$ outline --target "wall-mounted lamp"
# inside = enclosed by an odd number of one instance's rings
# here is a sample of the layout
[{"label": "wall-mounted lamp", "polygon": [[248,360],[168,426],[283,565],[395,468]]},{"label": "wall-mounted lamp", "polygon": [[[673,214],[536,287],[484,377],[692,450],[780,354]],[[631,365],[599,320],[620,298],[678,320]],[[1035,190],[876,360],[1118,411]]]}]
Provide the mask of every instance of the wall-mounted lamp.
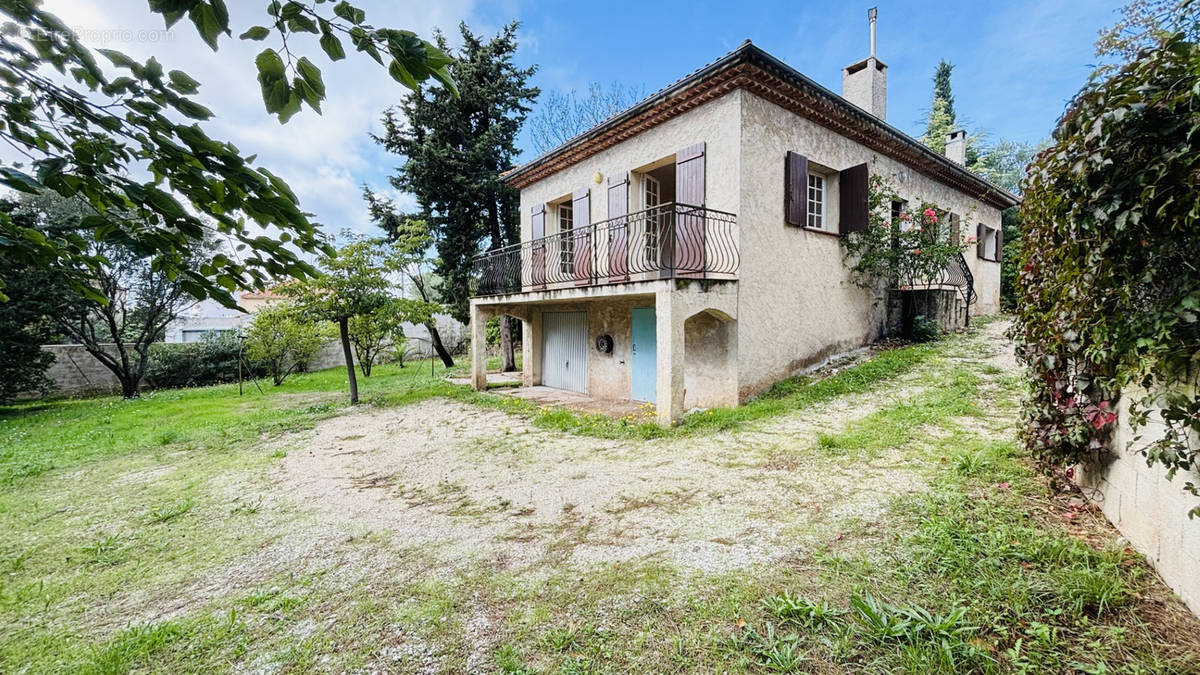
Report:
[{"label": "wall-mounted lamp", "polygon": [[597,184],[601,184],[603,179],[602,173],[598,171],[593,174],[592,180]]}]

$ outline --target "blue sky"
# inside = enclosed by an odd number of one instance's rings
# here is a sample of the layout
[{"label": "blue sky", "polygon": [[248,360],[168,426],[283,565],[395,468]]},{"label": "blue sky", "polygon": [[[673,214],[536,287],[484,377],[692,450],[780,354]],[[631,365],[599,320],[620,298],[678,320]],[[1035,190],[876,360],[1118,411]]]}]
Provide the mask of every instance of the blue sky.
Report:
[{"label": "blue sky", "polygon": [[[868,54],[867,10],[873,3],[777,1],[730,4],[698,2],[554,2],[534,0],[422,0],[418,2],[358,0],[373,25],[408,28],[428,37],[439,26],[454,39],[460,20],[480,34],[491,34],[513,19],[521,21],[519,61],[540,66],[534,82],[545,91],[585,90],[589,82],[615,82],[652,92],[728,52],[747,38],[835,92],[840,92],[840,68]],[[182,68],[202,83],[199,99],[217,115],[206,127],[211,135],[230,141],[287,180],[303,203],[332,234],[344,228],[367,231],[370,226],[358,192],[362,183],[387,190],[387,177],[400,160],[383,152],[368,138],[384,108],[399,101],[405,91],[370,60],[352,57],[333,65],[318,58],[330,92],[321,117],[307,110],[283,127],[264,113],[253,66],[254,53],[271,44],[224,39],[214,54],[185,22],[166,32],[159,17],[148,12],[146,0],[46,0],[48,5],[91,46],[113,48],[143,59],[153,55],[168,68]],[[1037,143],[1046,137],[1071,96],[1086,79],[1093,61],[1092,44],[1099,29],[1115,22],[1118,0],[1021,0],[1014,2],[879,2],[878,55],[889,66],[888,121],[910,134],[920,135],[922,114],[929,104],[932,74],[940,58],[954,62],[953,85],[959,117],[972,132],[985,131],[992,137]],[[235,33],[263,20],[264,0],[229,1]],[[413,207],[412,197],[391,192],[402,206]]]}]

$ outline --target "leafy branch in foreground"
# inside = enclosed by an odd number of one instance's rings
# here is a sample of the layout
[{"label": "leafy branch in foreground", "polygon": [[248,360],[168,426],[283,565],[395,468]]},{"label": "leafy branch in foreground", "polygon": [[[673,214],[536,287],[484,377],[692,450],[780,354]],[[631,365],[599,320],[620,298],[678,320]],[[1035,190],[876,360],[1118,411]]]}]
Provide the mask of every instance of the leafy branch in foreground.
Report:
[{"label": "leafy branch in foreground", "polygon": [[[27,0],[0,0],[0,12],[8,18],[0,31],[0,138],[23,158],[19,163],[0,165],[0,184],[32,195],[48,190],[65,197],[82,197],[91,208],[76,228],[49,236],[0,213],[0,256],[60,273],[78,294],[104,301],[87,280],[88,274],[106,263],[92,245],[116,246],[132,257],[149,259],[156,270],[177,281],[187,294],[233,306],[235,289],[263,289],[272,278],[307,277],[314,271],[303,256],[328,250],[316,224],[300,209],[299,200],[283,180],[266,168],[257,168],[233,144],[210,138],[199,125],[213,114],[194,98],[201,84],[181,70],[167,70],[154,57],[142,62],[114,50],[96,50],[111,64],[105,68],[60,18]],[[387,67],[393,78],[412,89],[431,77],[452,88],[444,51],[409,32],[366,25],[364,12],[343,1],[333,6],[332,16],[319,14],[316,3],[265,3],[273,28],[255,27],[241,34],[247,40],[279,35],[282,47],[261,52],[256,64],[267,110],[285,121],[304,103],[317,110],[326,93],[319,69],[304,56],[295,57],[296,34],[317,33],[322,50],[334,61],[345,57],[339,34],[348,37],[359,51]],[[149,5],[172,26],[186,15],[214,50],[221,36],[233,34],[223,0],[153,0]],[[193,254],[215,235],[230,247],[194,265]]]}]

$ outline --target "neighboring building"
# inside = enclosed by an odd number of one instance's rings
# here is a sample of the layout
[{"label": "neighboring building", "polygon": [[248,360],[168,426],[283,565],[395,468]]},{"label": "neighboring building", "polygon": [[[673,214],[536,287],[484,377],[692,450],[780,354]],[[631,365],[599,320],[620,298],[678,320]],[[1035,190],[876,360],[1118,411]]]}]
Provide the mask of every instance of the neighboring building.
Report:
[{"label": "neighboring building", "polygon": [[476,259],[477,293],[471,304],[473,383],[485,387],[484,322],[503,313],[523,320],[523,384],[559,387],[599,397],[654,402],[662,423],[677,421],[686,409],[738,404],[778,380],[885,334],[887,297],[854,284],[838,236],[867,226],[867,186],[870,174],[888,177],[907,200],[929,199],[956,214],[957,236],[981,238],[946,282],[958,290],[959,316],[976,294],[975,314],[999,311],[1001,210],[1018,203],[1014,195],[963,169],[959,136],[949,139],[953,159],[938,154],[885,122],[886,67],[873,55],[843,71],[843,99],[747,41],[733,52],[505,176],[508,183],[521,190],[521,243]]},{"label": "neighboring building", "polygon": [[164,338],[164,342],[197,342],[209,335],[219,335],[225,333],[235,333],[251,321],[254,314],[262,308],[279,300],[283,297],[269,291],[261,292],[243,292],[234,296],[245,312],[226,308],[210,298],[196,303],[187,309],[174,321],[167,326]]},{"label": "neighboring building", "polygon": [[173,321],[167,325],[163,341],[170,343],[189,343],[202,341],[206,336],[237,332],[246,320],[247,314],[224,307],[211,298],[198,302],[186,309]]}]

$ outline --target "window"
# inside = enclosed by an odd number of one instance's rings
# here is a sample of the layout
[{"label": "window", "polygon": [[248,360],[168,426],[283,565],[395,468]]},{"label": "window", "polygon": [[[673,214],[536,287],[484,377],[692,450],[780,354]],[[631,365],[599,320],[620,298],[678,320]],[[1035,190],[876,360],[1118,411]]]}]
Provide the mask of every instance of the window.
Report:
[{"label": "window", "polygon": [[[660,234],[662,227],[663,214],[656,212],[647,213],[646,222],[646,231],[643,244],[643,254],[646,261],[650,262],[657,261],[660,244]],[[646,174],[643,180],[643,204],[646,209],[653,209],[661,205],[661,185],[659,180]]]},{"label": "window", "polygon": [[573,256],[574,252],[573,219],[573,205],[568,201],[557,206],[560,252],[559,261],[560,273],[566,275],[572,275],[574,271]]},{"label": "window", "polygon": [[914,226],[911,217],[907,210],[908,201],[904,200],[892,201],[891,206],[891,213],[892,223],[899,223],[898,231],[910,231]]},{"label": "window", "polygon": [[825,215],[825,177],[811,172],[808,179],[807,214],[807,226],[819,229],[824,229]]},{"label": "window", "polygon": [[999,243],[997,230],[983,224],[982,229],[982,257],[987,260],[992,261],[999,261],[999,253],[998,249]]}]

